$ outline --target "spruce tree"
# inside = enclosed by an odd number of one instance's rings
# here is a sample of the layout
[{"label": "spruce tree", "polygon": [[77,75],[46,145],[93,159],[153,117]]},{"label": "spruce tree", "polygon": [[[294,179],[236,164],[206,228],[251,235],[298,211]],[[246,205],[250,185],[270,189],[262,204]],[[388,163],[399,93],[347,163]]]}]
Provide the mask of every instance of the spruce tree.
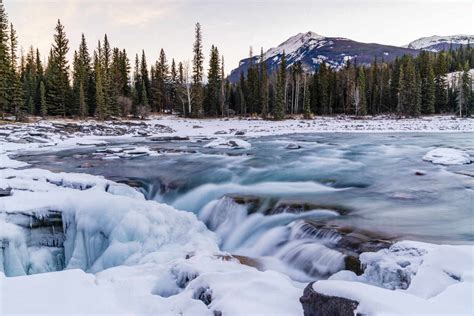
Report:
[{"label": "spruce tree", "polygon": [[27,111],[25,109],[26,107],[24,103],[23,94],[23,89],[21,81],[20,74],[17,68],[17,57],[16,53],[17,47],[17,39],[16,32],[12,24],[10,24],[10,68],[9,75],[10,73],[10,78],[8,82],[10,86],[9,90],[10,112],[15,114],[17,120],[21,121],[25,120]]},{"label": "spruce tree", "polygon": [[470,116],[471,107],[472,87],[472,79],[469,73],[469,64],[466,62],[463,67],[463,69],[460,75],[460,79],[458,83],[458,110],[459,116]]},{"label": "spruce tree", "polygon": [[219,53],[217,48],[212,44],[211,51],[208,72],[208,80],[206,102],[207,114],[213,116],[217,116],[219,113],[220,104],[221,84],[220,66]]},{"label": "spruce tree", "polygon": [[307,74],[303,74],[304,78],[303,99],[303,115],[305,119],[311,119],[312,115],[311,111],[310,92],[310,88],[309,90],[310,85],[308,82],[308,76]]},{"label": "spruce tree", "polygon": [[46,90],[45,86],[44,81],[41,81],[40,84],[39,92],[40,108],[40,114],[43,118],[47,116],[48,112],[48,106],[46,100]]},{"label": "spruce tree", "polygon": [[277,77],[276,94],[274,112],[274,120],[281,120],[285,118],[285,110],[286,106],[285,99],[285,95],[286,73],[286,56],[284,51],[281,58],[279,70]]},{"label": "spruce tree", "polygon": [[437,113],[441,113],[446,112],[447,108],[448,99],[447,86],[447,80],[446,75],[448,71],[448,67],[445,54],[443,53],[439,53],[436,60],[434,72],[435,72],[435,109]]},{"label": "spruce tree", "polygon": [[367,108],[366,91],[366,76],[364,67],[360,67],[358,74],[357,85],[357,93],[358,97],[357,104],[358,102],[356,109],[357,107],[356,115],[366,116],[367,112]]},{"label": "spruce tree", "polygon": [[263,48],[261,48],[259,64],[260,86],[260,95],[259,97],[261,113],[262,117],[266,118],[268,114],[269,110],[269,95],[268,78],[267,67],[264,54],[263,52]]},{"label": "spruce tree", "polygon": [[9,103],[8,99],[9,92],[9,88],[12,82],[9,82],[10,74],[10,61],[9,42],[8,18],[5,9],[4,4],[0,1],[0,74],[2,74],[0,77],[0,113],[2,120],[5,112],[8,111]]},{"label": "spruce tree", "polygon": [[[102,70],[101,68],[102,66],[100,62],[96,62],[95,65],[95,73],[96,77],[95,81],[96,85],[96,115],[98,120],[104,120],[106,119],[108,114],[107,112],[103,87],[102,82]],[[98,57],[95,58],[98,59]]]},{"label": "spruce tree", "polygon": [[67,58],[67,54],[69,50],[68,43],[69,43],[64,30],[64,28],[59,19],[55,29],[56,33],[54,36],[54,42],[48,66],[49,77],[48,75],[47,93],[48,107],[52,115],[61,115],[63,116],[70,112],[67,106],[70,100],[69,69]]},{"label": "spruce tree", "polygon": [[204,58],[202,49],[202,41],[201,26],[198,22],[195,27],[195,40],[193,48],[194,57],[193,58],[193,73],[192,80],[193,78],[192,89],[192,116],[199,117],[203,115],[203,88],[202,84],[203,74],[203,68]]}]

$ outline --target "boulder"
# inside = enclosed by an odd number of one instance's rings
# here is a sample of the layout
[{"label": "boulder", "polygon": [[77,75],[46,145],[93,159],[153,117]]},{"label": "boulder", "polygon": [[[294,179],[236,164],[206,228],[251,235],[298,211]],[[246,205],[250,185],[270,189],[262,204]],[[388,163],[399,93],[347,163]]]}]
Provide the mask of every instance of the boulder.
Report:
[{"label": "boulder", "polygon": [[359,304],[359,302],[348,299],[340,297],[323,295],[317,292],[313,289],[313,281],[305,289],[303,295],[300,299],[303,309],[305,316],[355,316],[355,311]]},{"label": "boulder", "polygon": [[287,145],[286,148],[287,149],[301,149],[301,146],[293,143],[291,143]]}]

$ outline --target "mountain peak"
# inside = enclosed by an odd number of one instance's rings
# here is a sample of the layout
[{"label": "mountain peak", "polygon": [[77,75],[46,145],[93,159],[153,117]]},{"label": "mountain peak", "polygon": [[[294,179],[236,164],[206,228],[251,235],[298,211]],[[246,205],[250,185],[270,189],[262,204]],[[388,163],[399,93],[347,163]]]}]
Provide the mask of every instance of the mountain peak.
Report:
[{"label": "mountain peak", "polygon": [[273,57],[277,55],[281,55],[284,51],[286,55],[294,54],[299,48],[306,47],[310,48],[310,46],[317,42],[325,39],[326,37],[323,36],[311,31],[309,31],[305,33],[299,33],[291,37],[278,46],[274,48],[269,49],[264,55],[268,58]]},{"label": "mountain peak", "polygon": [[460,46],[458,45],[474,44],[474,35],[460,34],[456,35],[444,36],[435,35],[427,37],[423,37],[411,42],[404,47],[415,49],[421,49],[436,52],[440,51],[445,49],[451,45]]}]

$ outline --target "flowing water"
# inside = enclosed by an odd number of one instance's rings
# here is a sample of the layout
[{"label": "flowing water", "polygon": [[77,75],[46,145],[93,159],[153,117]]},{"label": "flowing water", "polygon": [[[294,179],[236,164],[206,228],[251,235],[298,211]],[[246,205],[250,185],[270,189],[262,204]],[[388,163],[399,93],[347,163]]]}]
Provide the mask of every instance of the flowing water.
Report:
[{"label": "flowing water", "polygon": [[[209,140],[199,139],[183,141],[153,142],[141,139],[120,140],[107,147],[144,146],[165,154],[158,156],[137,156],[132,159],[104,159],[104,147],[87,147],[55,152],[28,153],[19,158],[38,167],[57,171],[82,172],[105,176],[110,179],[139,187],[148,198],[194,213],[219,237],[221,249],[251,261],[262,269],[276,269],[284,272],[294,279],[303,281],[326,276],[345,268],[345,256],[380,248],[389,240],[410,239],[442,243],[474,243],[474,165],[442,166],[423,161],[422,156],[435,147],[451,147],[464,150],[474,157],[474,138],[472,133],[375,134],[353,133],[274,136],[246,140],[253,146],[248,149],[216,149],[203,147]],[[287,149],[288,144],[298,145],[300,149]]]}]

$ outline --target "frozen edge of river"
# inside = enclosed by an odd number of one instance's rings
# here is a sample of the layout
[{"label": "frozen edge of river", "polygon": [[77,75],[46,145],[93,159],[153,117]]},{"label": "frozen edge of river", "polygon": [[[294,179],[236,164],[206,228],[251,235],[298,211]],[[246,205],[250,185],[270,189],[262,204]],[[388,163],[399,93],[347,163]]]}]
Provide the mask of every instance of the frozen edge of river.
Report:
[{"label": "frozen edge of river", "polygon": [[[1,304],[6,312],[33,312],[30,308],[35,308],[34,312],[80,312],[84,313],[113,312],[124,314],[175,314],[180,312],[203,315],[219,311],[227,315],[259,313],[268,314],[282,313],[300,315],[302,310],[298,300],[304,285],[290,281],[285,275],[271,271],[261,272],[233,261],[226,261],[204,251],[187,260],[182,257],[186,255],[183,250],[180,255],[167,261],[127,264],[107,269],[92,275],[78,270],[66,270],[59,272],[12,278],[0,277],[2,287],[9,290],[0,298],[9,304]],[[327,281],[316,282],[312,287],[322,293],[356,300],[360,303],[358,311],[373,314],[430,312],[435,301],[438,313],[453,314],[472,314],[474,309],[474,274],[472,270],[474,254],[474,246],[461,246],[435,245],[411,242],[398,242],[394,249],[365,254],[365,263],[370,267],[363,276],[358,277],[348,272],[340,272]],[[12,132],[4,134],[0,149],[0,168],[10,168],[1,171],[2,183],[6,183],[10,177],[31,173],[30,178],[24,177],[17,188],[22,190],[11,212],[26,211],[21,206],[38,207],[35,203],[44,201],[38,193],[38,178],[43,172],[53,177],[73,178],[78,184],[105,183],[100,177],[84,175],[79,180],[75,174],[55,175],[43,170],[27,169],[23,171],[14,169],[26,166],[8,157],[26,149],[41,149],[46,150],[75,147],[81,145],[92,146],[114,136],[59,135],[53,132],[42,135],[31,135],[38,125],[47,126],[49,122],[25,125],[9,130],[7,126],[2,126],[0,130]],[[246,136],[261,136],[302,132],[321,132],[310,127],[298,129],[299,121],[289,121],[277,122],[237,120],[183,120],[172,117],[164,117],[147,122],[148,126],[161,125],[170,127],[176,132],[165,132],[158,135],[215,137],[215,132],[224,131],[228,134],[218,133],[220,138],[242,130]],[[396,288],[401,275],[411,280],[409,289],[387,290],[379,286]],[[131,191],[122,187],[116,192],[103,192],[109,199],[122,199],[121,194],[129,195]],[[72,188],[60,188],[70,194],[68,202],[89,193]],[[59,294],[53,305],[40,288],[56,289]],[[468,120],[461,130],[455,129],[449,131],[474,131],[473,120]],[[14,142],[26,137],[40,138],[28,143]],[[156,203],[143,201],[140,197],[125,197],[137,203]],[[176,285],[180,279],[191,279],[195,277],[182,287]],[[143,136],[137,131],[132,131],[122,137]],[[66,280],[70,288],[66,291],[61,289]],[[209,250],[219,253],[210,242]],[[386,120],[380,120],[380,125],[387,124]],[[10,226],[3,221],[2,228]],[[15,230],[2,229],[3,233]],[[15,195],[3,199],[15,199]],[[412,129],[399,131],[416,132]],[[359,124],[359,120],[350,123]],[[53,195],[62,193],[53,191]],[[20,304],[27,301],[32,304]],[[107,187],[102,184],[97,187]]]}]

